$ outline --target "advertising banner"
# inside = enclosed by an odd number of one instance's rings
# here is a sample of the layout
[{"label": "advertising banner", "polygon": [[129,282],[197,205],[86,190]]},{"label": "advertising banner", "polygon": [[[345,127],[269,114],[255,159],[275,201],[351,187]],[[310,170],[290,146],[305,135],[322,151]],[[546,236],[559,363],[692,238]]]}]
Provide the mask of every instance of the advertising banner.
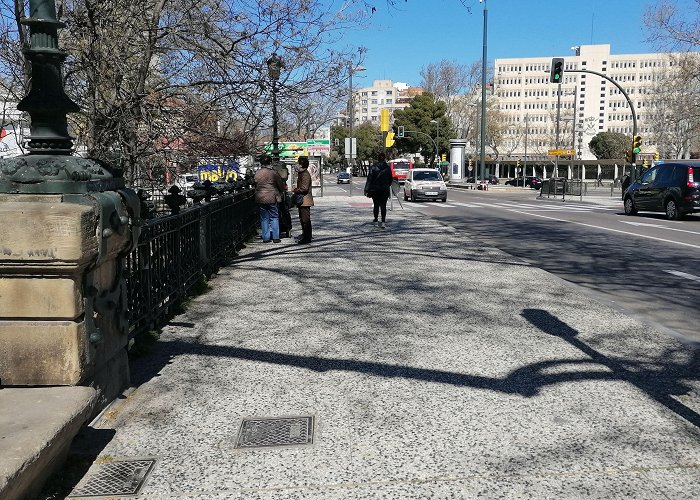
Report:
[{"label": "advertising banner", "polygon": [[202,160],[198,166],[197,171],[200,182],[207,180],[214,182],[224,182],[230,178],[234,180],[237,179],[240,174],[240,165],[238,161],[234,160],[229,160],[222,159],[218,160]]}]

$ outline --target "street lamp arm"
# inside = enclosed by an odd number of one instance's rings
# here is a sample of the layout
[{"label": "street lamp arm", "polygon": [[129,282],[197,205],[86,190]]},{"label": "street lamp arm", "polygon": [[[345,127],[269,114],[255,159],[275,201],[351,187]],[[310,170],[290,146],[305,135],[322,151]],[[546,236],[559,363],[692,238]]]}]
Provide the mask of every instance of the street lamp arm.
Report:
[{"label": "street lamp arm", "polygon": [[440,158],[439,157],[439,153],[437,144],[433,138],[429,135],[425,133],[418,131],[404,130],[404,133],[412,133],[422,135],[430,139],[434,146],[436,151],[436,157]]},{"label": "street lamp arm", "polygon": [[[629,96],[622,86],[618,84],[615,80],[602,73],[590,70],[568,70],[568,72],[577,73],[590,73],[598,76],[605,79],[610,82],[617,87],[626,99],[631,111],[633,122],[633,145],[634,143],[634,139],[637,135],[637,118],[635,110],[632,102]],[[632,165],[632,181],[634,181],[636,176],[636,161]]]}]

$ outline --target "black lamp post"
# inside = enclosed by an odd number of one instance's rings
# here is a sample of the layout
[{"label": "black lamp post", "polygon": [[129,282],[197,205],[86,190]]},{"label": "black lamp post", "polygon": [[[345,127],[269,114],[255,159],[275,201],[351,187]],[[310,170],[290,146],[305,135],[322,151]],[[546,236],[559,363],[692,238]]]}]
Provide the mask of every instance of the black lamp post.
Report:
[{"label": "black lamp post", "polygon": [[30,46],[24,50],[24,55],[31,63],[31,87],[28,93],[17,105],[18,110],[25,111],[30,115],[31,123],[27,155],[0,160],[0,193],[79,193],[123,189],[124,181],[119,171],[112,173],[112,168],[99,161],[71,156],[73,149],[73,139],[68,132],[67,113],[80,111],[78,107],[64,92],[61,67],[66,54],[58,48],[57,30],[64,25],[56,19],[55,0],[29,0],[30,16],[21,20],[30,30]]},{"label": "black lamp post", "polygon": [[274,53],[267,61],[268,73],[272,81],[273,126],[272,149],[272,153],[273,161],[276,166],[279,162],[280,154],[279,147],[278,126],[277,103],[277,89],[276,85],[278,80],[279,80],[283,63],[282,59]]}]

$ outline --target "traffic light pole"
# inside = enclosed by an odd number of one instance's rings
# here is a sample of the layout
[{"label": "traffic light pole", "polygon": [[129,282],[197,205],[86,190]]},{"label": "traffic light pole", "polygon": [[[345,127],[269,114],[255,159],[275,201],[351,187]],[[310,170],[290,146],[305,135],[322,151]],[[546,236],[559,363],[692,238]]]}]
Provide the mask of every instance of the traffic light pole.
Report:
[{"label": "traffic light pole", "polygon": [[419,131],[404,130],[404,134],[412,133],[422,135],[430,139],[434,146],[436,151],[438,150],[437,145],[434,139],[429,135]]},{"label": "traffic light pole", "polygon": [[631,182],[635,182],[637,176],[636,159],[636,153],[634,153],[634,139],[637,135],[637,118],[633,103],[627,93],[616,81],[604,74],[590,70],[568,70],[569,72],[576,73],[588,73],[596,75],[610,82],[618,88],[625,98],[630,108],[633,120],[633,134],[632,132],[633,141],[631,157],[631,173],[630,178]]},{"label": "traffic light pole", "polygon": [[488,12],[486,0],[484,0],[483,17],[483,35],[482,70],[481,101],[481,112],[480,135],[480,173],[481,181],[485,182],[485,149],[486,127],[486,103],[487,57],[487,22]]},{"label": "traffic light pole", "polygon": [[527,166],[527,153],[528,139],[529,119],[529,115],[530,114],[526,113],[525,118],[525,144],[524,163],[522,175],[523,181],[523,189],[525,189],[525,181]]},{"label": "traffic light pole", "polygon": [[[559,150],[560,142],[560,119],[561,97],[561,83],[558,83],[557,88],[557,112],[556,117],[555,148]],[[558,154],[555,158],[555,173],[554,177],[558,177],[558,165],[559,157]]]}]

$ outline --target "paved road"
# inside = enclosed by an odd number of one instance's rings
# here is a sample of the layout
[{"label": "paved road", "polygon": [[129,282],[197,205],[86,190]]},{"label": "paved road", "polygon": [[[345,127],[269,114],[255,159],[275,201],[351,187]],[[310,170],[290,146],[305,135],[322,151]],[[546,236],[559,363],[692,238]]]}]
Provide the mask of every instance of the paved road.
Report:
[{"label": "paved road", "polygon": [[455,227],[472,233],[482,240],[595,293],[597,297],[610,301],[635,317],[662,325],[690,339],[700,342],[700,328],[696,319],[700,310],[700,216],[694,215],[682,221],[666,221],[662,214],[648,213],[633,217],[624,216],[621,203],[611,207],[579,202],[577,197],[570,201],[538,199],[535,192],[515,193],[480,192],[451,189],[448,203],[409,203],[404,205],[410,210],[431,215]]},{"label": "paved road", "polygon": [[[299,246],[286,239],[278,246],[253,240],[230,267],[222,269],[210,283],[209,291],[188,303],[187,311],[168,324],[150,355],[130,365],[135,389],[119,400],[77,440],[98,469],[123,459],[157,461],[138,499],[152,500],[407,500],[468,498],[691,500],[700,499],[700,352],[584,295],[564,281],[430,217],[421,216],[421,210],[457,210],[435,206],[390,212],[386,230],[372,226],[368,199],[327,196],[319,199],[312,212],[314,242]],[[245,419],[313,416],[314,441],[296,447],[303,430],[297,423],[277,432],[242,432]],[[261,444],[286,444],[282,447],[240,447],[249,435]]]}]

